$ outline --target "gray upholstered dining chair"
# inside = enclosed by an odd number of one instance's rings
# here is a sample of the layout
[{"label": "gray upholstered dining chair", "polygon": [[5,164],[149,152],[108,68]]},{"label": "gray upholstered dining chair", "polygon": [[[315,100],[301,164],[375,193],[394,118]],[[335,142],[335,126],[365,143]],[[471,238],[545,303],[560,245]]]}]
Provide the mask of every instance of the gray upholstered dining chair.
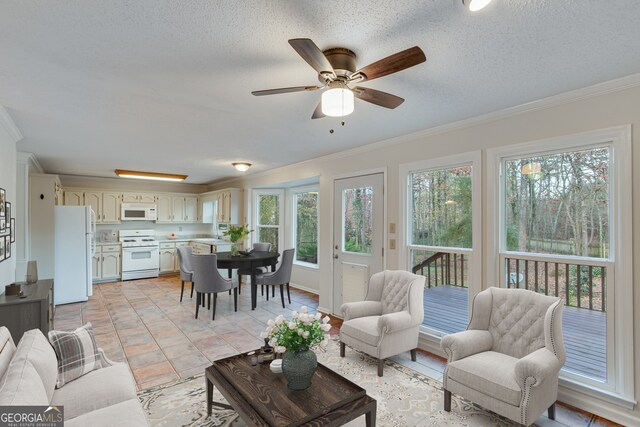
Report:
[{"label": "gray upholstered dining chair", "polygon": [[267,285],[267,296],[269,291],[268,286],[278,286],[279,284],[282,305],[285,309],[285,305],[283,288],[286,284],[287,296],[290,305],[291,303],[289,283],[291,276],[293,260],[295,249],[288,249],[283,251],[280,267],[275,272],[263,273],[256,276],[256,281],[258,285]]},{"label": "gray upholstered dining chair", "polygon": [[442,337],[441,346],[449,358],[443,379],[445,411],[451,411],[451,393],[456,394],[523,425],[529,426],[548,408],[548,418],[555,419],[555,404],[557,397],[559,372],[565,361],[565,352],[562,333],[562,320],[563,302],[559,298],[543,295],[524,289],[504,289],[492,287],[477,294],[473,302],[471,317],[467,330]]},{"label": "gray upholstered dining chair", "polygon": [[233,290],[234,304],[234,311],[237,311],[237,284],[230,279],[223,278],[220,274],[217,267],[217,256],[215,253],[207,254],[192,255],[191,258],[193,269],[193,276],[197,298],[195,316],[197,320],[200,305],[205,295],[209,295],[213,294],[213,309],[212,320],[215,320],[217,297],[217,293]]},{"label": "gray upholstered dining chair", "polygon": [[340,330],[340,356],[345,357],[345,345],[368,354],[378,359],[378,376],[383,377],[384,360],[389,357],[410,350],[412,360],[416,361],[420,325],[424,318],[423,298],[424,294],[425,277],[405,271],[387,270],[373,274],[370,279],[365,301],[344,303],[340,308],[344,320]]},{"label": "gray upholstered dining chair", "polygon": [[193,273],[193,269],[191,263],[192,247],[188,246],[177,246],[177,252],[179,264],[179,268],[181,281],[181,290],[180,301],[182,303],[185,284],[185,282],[191,282],[191,297],[192,299],[194,290]]},{"label": "gray upholstered dining chair", "polygon": [[[271,243],[265,242],[256,242],[258,243],[253,243],[252,250],[255,251],[269,252],[271,249]],[[238,269],[237,273],[238,281],[238,291],[241,295],[242,275],[250,276],[252,273],[251,269],[245,269]],[[266,272],[263,266],[256,269],[256,274],[260,274]],[[264,294],[264,288],[263,291]]]}]

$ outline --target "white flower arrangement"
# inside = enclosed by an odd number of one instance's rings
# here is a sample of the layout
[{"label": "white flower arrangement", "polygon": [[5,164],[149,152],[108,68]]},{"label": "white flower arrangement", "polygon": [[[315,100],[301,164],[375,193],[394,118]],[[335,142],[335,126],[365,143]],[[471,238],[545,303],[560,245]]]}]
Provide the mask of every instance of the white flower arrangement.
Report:
[{"label": "white flower arrangement", "polygon": [[273,320],[268,321],[266,330],[259,335],[263,338],[269,339],[269,343],[277,353],[283,353],[288,350],[296,352],[308,350],[315,346],[319,345],[322,349],[328,344],[330,337],[329,333],[331,329],[330,320],[329,316],[322,317],[322,313],[309,314],[307,307],[302,306],[299,312],[293,310],[291,320],[287,321],[283,315],[279,315]]}]

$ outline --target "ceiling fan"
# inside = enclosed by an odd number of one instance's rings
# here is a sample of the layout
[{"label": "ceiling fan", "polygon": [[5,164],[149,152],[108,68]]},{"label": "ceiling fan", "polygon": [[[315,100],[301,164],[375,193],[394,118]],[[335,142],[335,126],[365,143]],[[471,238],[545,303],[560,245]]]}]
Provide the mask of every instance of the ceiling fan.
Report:
[{"label": "ceiling fan", "polygon": [[289,39],[289,43],[304,60],[318,72],[318,78],[322,85],[290,87],[256,91],[251,92],[254,96],[258,96],[305,91],[324,90],[321,101],[313,113],[312,120],[328,116],[338,117],[345,116],[354,111],[354,97],[370,103],[391,109],[395,108],[403,103],[404,99],[394,95],[373,89],[360,86],[349,87],[350,84],[357,84],[401,71],[426,61],[426,57],[423,51],[416,46],[391,55],[364,67],[356,71],[356,54],[351,50],[344,48],[331,48],[322,52],[312,40],[305,38]]}]

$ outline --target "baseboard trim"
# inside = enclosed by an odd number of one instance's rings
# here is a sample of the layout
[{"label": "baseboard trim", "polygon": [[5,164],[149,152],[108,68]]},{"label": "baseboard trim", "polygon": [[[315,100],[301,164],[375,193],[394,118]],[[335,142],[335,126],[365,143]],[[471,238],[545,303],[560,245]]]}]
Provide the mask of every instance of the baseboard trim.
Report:
[{"label": "baseboard trim", "polygon": [[603,401],[599,399],[568,388],[560,385],[558,389],[558,401],[562,402],[589,412],[614,422],[624,425],[640,425],[640,417],[621,411],[620,407]]},{"label": "baseboard trim", "polygon": [[317,295],[319,295],[319,291],[315,289],[309,288],[298,284],[290,283],[290,287],[293,288],[308,292]]},{"label": "baseboard trim", "polygon": [[[559,385],[558,392],[558,401],[592,413],[599,416],[623,425],[640,425],[640,417],[621,411],[620,406],[609,403],[597,398],[585,394],[577,390],[571,389],[563,385]],[[446,354],[440,349],[440,341],[441,337],[432,336],[422,332],[419,337],[419,348],[441,357],[447,358]]]}]

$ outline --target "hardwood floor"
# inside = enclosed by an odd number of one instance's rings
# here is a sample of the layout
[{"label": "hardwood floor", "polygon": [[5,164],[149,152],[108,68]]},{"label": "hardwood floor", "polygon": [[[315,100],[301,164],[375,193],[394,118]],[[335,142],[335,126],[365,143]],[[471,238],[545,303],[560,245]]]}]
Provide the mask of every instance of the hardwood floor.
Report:
[{"label": "hardwood floor", "polygon": [[[179,303],[180,293],[180,281],[178,276],[165,276],[160,278],[100,284],[93,287],[94,293],[88,302],[58,306],[55,313],[55,328],[65,330],[75,329],[87,322],[92,322],[98,346],[103,348],[109,359],[129,363],[139,390],[199,374],[214,360],[257,348],[263,343],[259,336],[266,326],[266,322],[279,314],[290,315],[291,310],[298,310],[304,304],[313,312],[318,308],[318,295],[292,288],[291,293],[292,303],[283,310],[278,295],[268,301],[258,291],[258,305],[255,311],[251,310],[250,294],[246,285],[238,299],[238,312],[233,312],[233,298],[226,294],[219,294],[215,321],[211,321],[211,310],[201,310],[198,319],[194,319],[195,297],[191,300],[186,288],[183,302]],[[556,415],[559,423],[572,427],[613,426],[617,425],[586,412],[564,405],[557,405]],[[419,351],[417,361],[412,363],[409,354],[393,357],[396,361],[441,381],[446,360],[424,351]],[[332,335],[338,334],[342,321],[332,317]]]}]

